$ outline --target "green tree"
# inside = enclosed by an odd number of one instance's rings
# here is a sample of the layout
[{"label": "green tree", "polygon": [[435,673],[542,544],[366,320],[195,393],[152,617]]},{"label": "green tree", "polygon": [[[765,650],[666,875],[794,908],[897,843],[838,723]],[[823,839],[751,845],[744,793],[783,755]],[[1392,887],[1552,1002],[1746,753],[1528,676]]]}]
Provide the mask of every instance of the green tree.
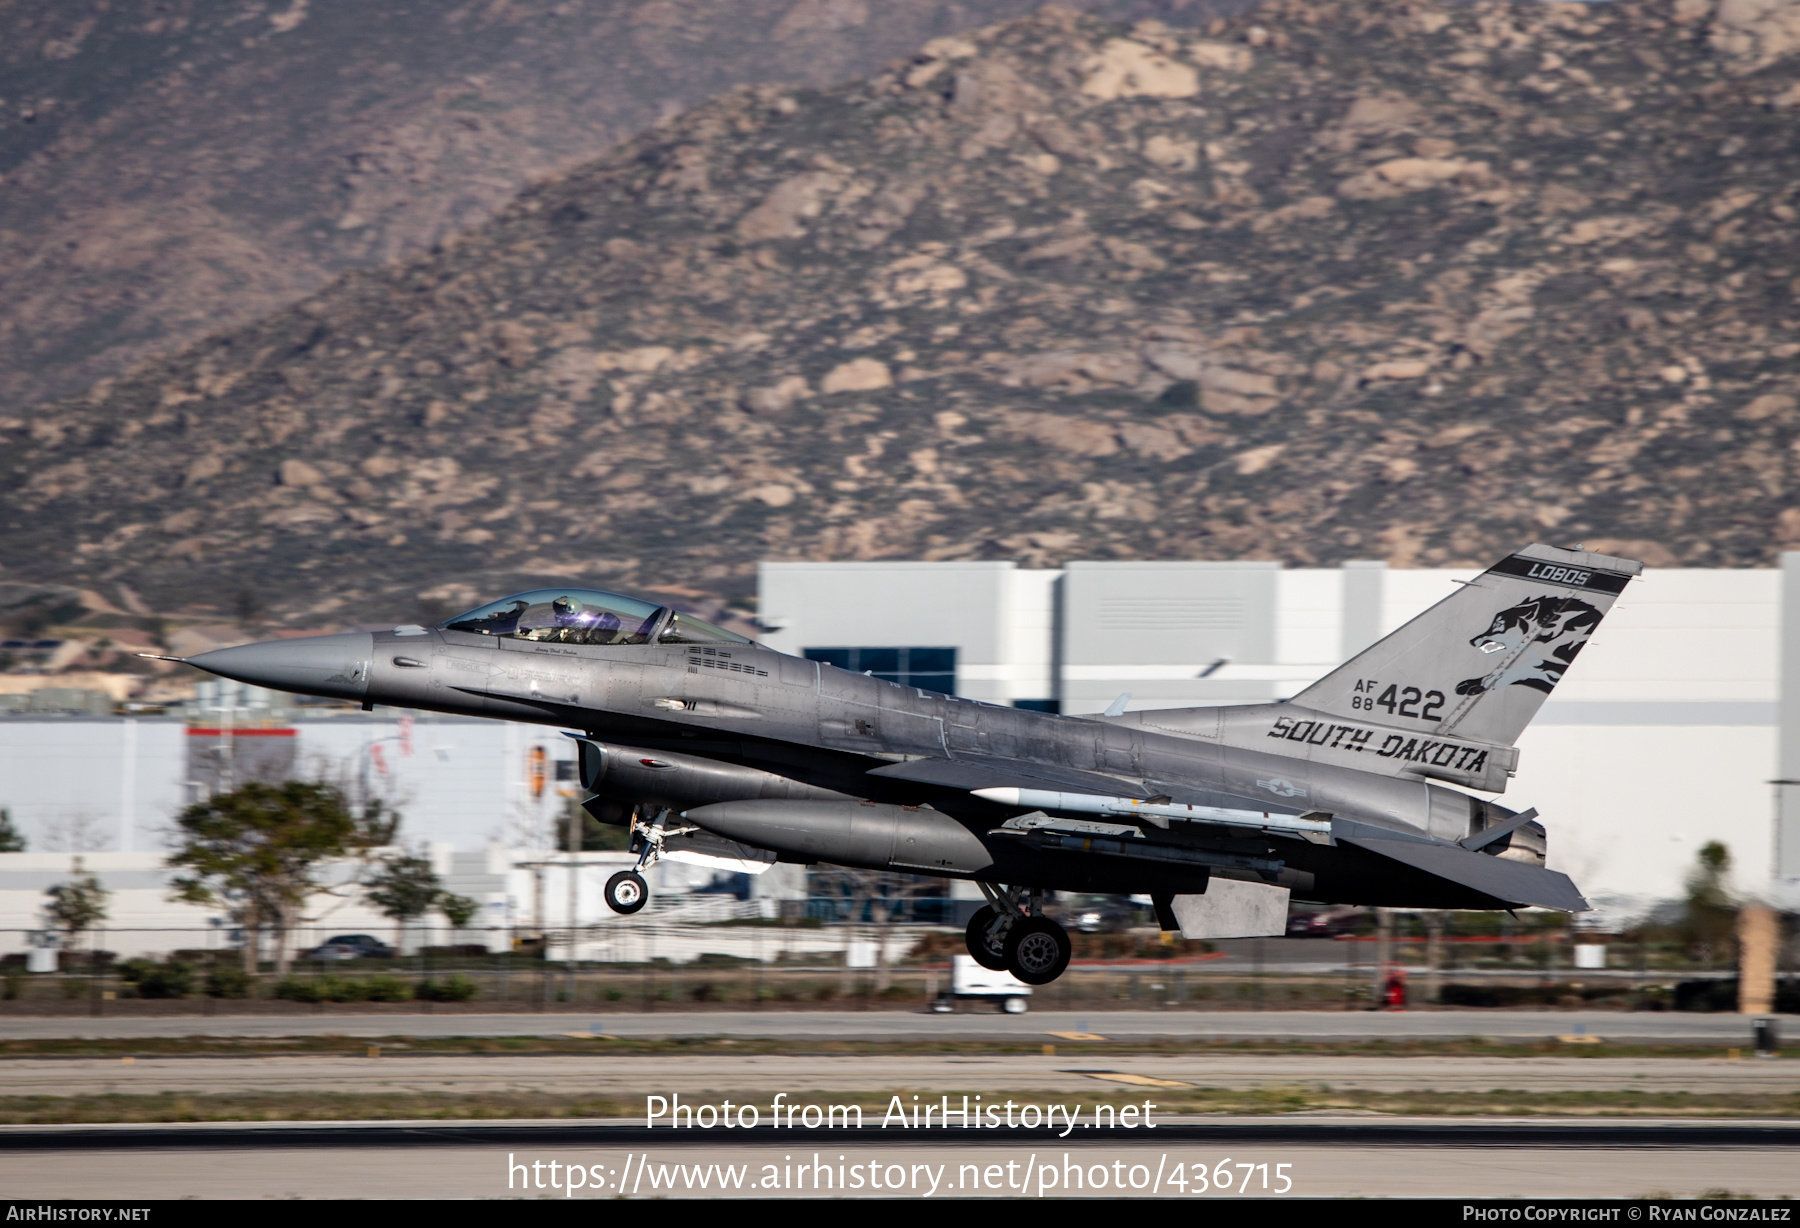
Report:
[{"label": "green tree", "polygon": [[13,853],[26,851],[27,846],[25,837],[13,823],[8,809],[0,808],[0,853]]},{"label": "green tree", "polygon": [[1727,846],[1718,841],[1709,841],[1698,850],[1695,865],[1686,879],[1686,896],[1682,932],[1683,941],[1709,964],[1718,956],[1729,956],[1734,944],[1737,906],[1728,886],[1731,858]]},{"label": "green tree", "polygon": [[480,906],[477,901],[469,897],[444,891],[437,900],[437,906],[455,930],[465,929],[479,912]]},{"label": "green tree", "polygon": [[365,896],[376,909],[396,924],[396,947],[404,948],[404,928],[417,921],[435,906],[442,892],[441,883],[428,858],[413,853],[384,857],[380,867],[365,887]]},{"label": "green tree", "polygon": [[441,912],[456,930],[465,927],[479,911],[479,904],[474,900],[445,890],[429,859],[417,854],[403,854],[384,858],[381,867],[365,887],[365,895],[376,909],[395,922],[397,932],[435,909]]},{"label": "green tree", "polygon": [[73,862],[71,881],[54,885],[47,889],[46,912],[52,924],[66,935],[64,945],[69,951],[75,947],[81,934],[95,927],[107,918],[107,892],[92,873],[83,874],[82,859],[77,856]]},{"label": "green tree", "polygon": [[252,782],[185,808],[175,819],[177,848],[166,864],[179,872],[173,880],[176,899],[224,909],[245,932],[245,970],[254,974],[259,960],[259,931],[266,926],[273,934],[278,972],[285,974],[289,963],[288,940],[310,898],[328,890],[317,878],[323,862],[348,856],[361,856],[393,842],[400,816],[377,800],[353,809],[340,789],[323,782],[290,781],[279,784]]}]

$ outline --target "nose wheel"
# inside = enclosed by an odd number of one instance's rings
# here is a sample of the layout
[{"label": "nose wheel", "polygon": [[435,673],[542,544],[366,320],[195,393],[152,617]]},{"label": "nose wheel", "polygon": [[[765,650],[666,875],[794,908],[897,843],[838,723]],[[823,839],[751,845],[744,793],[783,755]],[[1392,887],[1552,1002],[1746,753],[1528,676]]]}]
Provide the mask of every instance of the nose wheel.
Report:
[{"label": "nose wheel", "polygon": [[646,880],[633,869],[616,873],[608,879],[604,891],[605,902],[616,914],[631,915],[641,910],[649,901],[649,892]]},{"label": "nose wheel", "polygon": [[617,872],[608,879],[604,891],[605,902],[613,912],[623,915],[632,915],[643,909],[649,900],[650,893],[642,871],[657,861],[662,853],[666,837],[699,830],[692,826],[673,828],[667,826],[670,811],[663,809],[648,823],[643,823],[633,812],[631,850],[639,855],[635,869]]}]

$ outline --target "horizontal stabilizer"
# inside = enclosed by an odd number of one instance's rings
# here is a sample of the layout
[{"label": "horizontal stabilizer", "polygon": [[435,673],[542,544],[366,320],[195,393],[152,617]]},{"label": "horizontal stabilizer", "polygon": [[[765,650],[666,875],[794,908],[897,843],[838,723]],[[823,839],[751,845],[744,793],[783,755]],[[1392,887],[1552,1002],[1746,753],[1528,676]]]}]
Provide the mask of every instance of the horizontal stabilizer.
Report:
[{"label": "horizontal stabilizer", "polygon": [[1358,835],[1338,837],[1343,841],[1449,881],[1483,893],[1506,905],[1542,907],[1572,912],[1587,911],[1591,907],[1567,875],[1530,864],[1466,850],[1456,846],[1416,840],[1372,838]]}]

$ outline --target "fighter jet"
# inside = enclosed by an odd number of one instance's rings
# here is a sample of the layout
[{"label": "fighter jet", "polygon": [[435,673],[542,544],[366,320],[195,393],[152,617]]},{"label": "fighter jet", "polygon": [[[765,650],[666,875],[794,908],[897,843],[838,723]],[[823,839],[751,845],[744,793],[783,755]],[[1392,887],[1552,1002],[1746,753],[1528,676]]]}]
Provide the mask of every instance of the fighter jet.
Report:
[{"label": "fighter jet", "polygon": [[610,878],[604,897],[616,913],[636,913],[650,898],[643,869],[668,855],[761,869],[777,862],[839,865],[973,880],[987,898],[966,929],[970,955],[1031,985],[1052,982],[1070,961],[1070,937],[1045,911],[1046,890],[1150,895],[1161,927],[1198,939],[1283,934],[1289,901],[1442,909],[1587,908],[1572,880],[1545,867],[1546,833],[1534,810],[1513,812],[1480,795],[1502,793],[1519,760],[1515,743],[1641,563],[1537,543],[1512,554],[1286,702],[1065,716],[971,701],[780,653],[665,605],[608,592],[557,586],[516,594],[431,626],[291,639],[208,651],[187,662],[228,679],[299,694],[556,726],[577,738],[586,809],[601,821],[629,826],[637,865]]}]

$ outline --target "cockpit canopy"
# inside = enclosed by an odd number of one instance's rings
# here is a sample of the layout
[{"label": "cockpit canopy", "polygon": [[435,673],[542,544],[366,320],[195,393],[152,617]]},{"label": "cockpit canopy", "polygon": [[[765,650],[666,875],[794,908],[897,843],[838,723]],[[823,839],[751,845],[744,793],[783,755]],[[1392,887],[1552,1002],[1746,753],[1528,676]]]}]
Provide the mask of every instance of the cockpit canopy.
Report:
[{"label": "cockpit canopy", "polygon": [[442,623],[445,630],[545,642],[598,645],[751,643],[748,639],[686,614],[639,599],[603,591],[565,588],[532,590],[487,604]]}]

